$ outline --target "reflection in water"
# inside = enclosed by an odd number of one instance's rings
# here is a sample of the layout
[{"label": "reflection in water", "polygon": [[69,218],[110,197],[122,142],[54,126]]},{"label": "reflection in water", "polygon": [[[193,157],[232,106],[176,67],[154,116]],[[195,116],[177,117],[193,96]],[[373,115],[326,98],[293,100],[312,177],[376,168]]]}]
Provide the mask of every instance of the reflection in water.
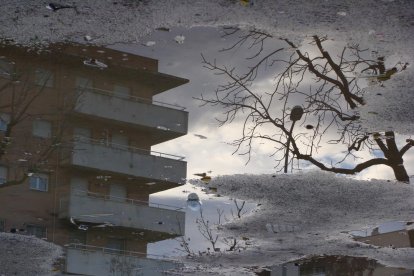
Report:
[{"label": "reflection in water", "polygon": [[199,198],[197,194],[195,193],[190,193],[187,198],[187,207],[193,211],[199,211],[201,207],[201,203]]},{"label": "reflection in water", "polygon": [[[214,198],[197,191],[203,201],[202,210],[199,203],[194,201],[185,210],[186,192],[173,197],[153,197],[153,202],[148,204],[150,195],[182,184],[186,177],[186,163],[182,157],[151,150],[153,146],[185,135],[188,130],[188,113],[178,105],[153,100],[161,93],[184,84],[189,80],[170,75],[159,73],[157,60],[109,49],[90,46],[55,45],[46,51],[35,53],[26,49],[2,45],[0,50],[0,199],[2,206],[0,213],[0,231],[32,235],[67,247],[66,271],[70,272],[100,275],[137,271],[153,276],[177,264],[158,260],[167,256],[183,255],[189,252],[208,252],[212,244],[213,250],[233,250],[242,243],[238,239],[248,240],[248,237],[217,237],[216,231],[223,222],[242,217],[244,213],[252,209],[255,205],[225,198]],[[228,161],[219,147],[220,160],[212,157],[213,162],[239,167],[242,163]],[[203,164],[199,171],[207,169],[205,163],[212,155],[209,148],[201,150],[207,153],[207,158],[199,158]],[[193,134],[198,140],[208,143],[213,133],[207,135]],[[207,182],[212,178],[204,172],[202,181]],[[188,247],[187,252],[180,251],[183,241]],[[182,235],[183,239],[170,239]],[[204,129],[202,133],[208,133],[210,129]],[[189,148],[189,143],[180,143]],[[261,168],[254,166],[254,172]]]},{"label": "reflection in water", "polygon": [[[197,187],[187,183],[186,185],[167,191],[151,195],[151,200],[171,205],[184,206],[188,205],[188,198],[190,194],[194,193],[198,195],[201,204],[199,210],[194,210],[189,207],[186,211],[186,227],[184,236],[178,238],[165,240],[148,244],[148,253],[156,255],[175,256],[179,256],[195,254],[208,254],[217,248],[217,251],[241,250],[249,244],[249,237],[230,237],[218,234],[218,230],[222,224],[239,219],[238,214],[242,217],[253,210],[257,206],[256,204],[228,198],[229,197],[218,197],[213,194],[206,194],[203,188]],[[211,244],[213,240],[214,246]],[[217,242],[215,240],[217,235]]]},{"label": "reflection in water", "polygon": [[349,232],[354,236],[355,240],[378,246],[387,247],[397,248],[410,247],[414,247],[414,233],[413,222],[392,221],[392,222],[385,223],[373,228],[364,230],[354,231]]},{"label": "reflection in water", "polygon": [[[225,143],[237,139],[243,127],[243,122],[237,119],[230,125],[217,128],[216,118],[222,116],[223,110],[216,106],[205,106],[200,109],[199,102],[194,100],[190,95],[197,97],[202,93],[207,98],[214,97],[214,91],[219,83],[226,83],[223,79],[198,65],[201,61],[200,52],[210,61],[217,60],[217,65],[228,65],[227,68],[236,68],[234,72],[242,76],[246,69],[251,68],[258,59],[280,48],[285,50],[278,52],[276,59],[286,59],[295,50],[277,37],[265,39],[263,47],[263,55],[250,62],[244,59],[255,55],[255,49],[247,47],[235,47],[232,52],[219,50],[228,48],[239,40],[237,34],[243,35],[247,33],[239,32],[235,35],[222,37],[226,28],[208,28],[198,27],[193,29],[171,28],[170,32],[156,31],[144,40],[157,41],[154,47],[138,47],[130,45],[117,45],[113,47],[136,53],[142,53],[149,56],[160,57],[160,66],[165,72],[176,73],[191,79],[191,83],[175,90],[175,94],[169,93],[157,95],[159,99],[174,101],[187,107],[191,114],[190,119],[190,134],[175,141],[156,146],[165,151],[176,151],[180,154],[184,153],[189,163],[188,169],[191,174],[211,170],[218,174],[251,173],[274,173],[274,156],[268,157],[274,151],[274,147],[268,142],[254,144],[252,153],[254,158],[247,166],[245,156],[233,154],[234,148]],[[273,69],[259,70],[251,89],[258,93],[274,91],[275,83],[272,81],[280,68],[280,62],[262,62],[263,67],[274,63]],[[358,174],[363,178],[374,178],[394,179],[393,172],[380,164]],[[294,135],[303,133],[309,135],[322,128],[314,121],[310,121],[310,116],[303,116],[302,120],[295,125]],[[332,40],[323,41],[323,46],[332,56],[336,61],[347,42],[338,42],[332,36]],[[309,52],[309,56],[313,57],[319,51],[315,45],[308,45],[309,40],[299,40],[294,37],[290,37],[304,52]],[[318,150],[318,157],[326,165],[330,163],[334,164],[342,159],[333,157],[329,145],[326,150]],[[185,34],[186,40],[183,45],[170,43],[175,34]],[[404,160],[409,174],[412,167],[410,162],[413,151],[406,151]],[[289,108],[298,104],[302,105],[303,101],[297,99],[299,95],[291,95]],[[337,131],[330,131],[325,137],[327,141],[338,139]],[[406,142],[401,135],[396,135],[396,142],[398,147],[402,147]],[[347,169],[356,162],[349,155],[343,167]],[[309,91],[308,82],[314,83],[312,78],[307,78],[302,82],[304,91]],[[392,68],[396,63],[386,56],[385,69]],[[377,58],[374,54],[371,58],[369,50],[361,57],[371,59],[374,64]],[[361,88],[367,86],[365,78],[357,78]],[[291,126],[288,115],[285,121],[287,129]],[[404,64],[397,65],[398,71],[404,71]],[[367,158],[368,155],[357,152],[358,157]],[[383,141],[387,139],[385,133],[380,133]],[[375,151],[376,157],[382,157],[379,151]],[[260,37],[255,45],[260,48]],[[323,70],[321,65],[317,63],[317,69]],[[344,146],[343,153],[347,153],[348,148]],[[349,74],[349,81],[356,76]],[[271,131],[263,130],[262,136]],[[279,112],[277,103],[273,107]],[[365,70],[363,74],[368,74],[370,70]],[[377,137],[369,137],[370,142]],[[301,124],[306,118],[307,124]],[[381,127],[380,131],[389,127]],[[320,58],[315,56],[315,62]]]},{"label": "reflection in water", "polygon": [[185,212],[179,207],[154,203],[148,204],[150,194],[182,185],[186,175],[186,163],[182,157],[151,151],[153,145],[179,137],[187,133],[188,113],[180,107],[151,100],[154,95],[187,83],[186,79],[159,73],[157,60],[108,49],[90,46],[56,45],[37,53],[18,47],[3,45],[0,49],[0,159],[0,199],[2,206],[0,213],[1,231],[33,235],[66,247],[67,258],[65,268],[66,272],[92,275],[125,274],[137,271],[146,275],[157,275],[178,264],[147,257],[147,243],[185,234]]},{"label": "reflection in water", "polygon": [[323,275],[345,275],[349,276],[366,275],[413,275],[414,271],[398,268],[385,267],[379,264],[374,260],[367,259],[367,258],[343,256],[318,256],[307,259],[304,259],[276,266],[273,266],[261,272],[257,273],[257,275],[264,276],[271,276],[275,275],[280,276],[293,276],[306,275],[310,276]]},{"label": "reflection in water", "polygon": [[[409,182],[409,177],[403,161],[403,155],[414,145],[414,141],[408,139],[401,146],[397,145],[394,129],[383,126],[379,126],[371,132],[360,122],[366,120],[362,113],[356,112],[356,108],[361,107],[366,104],[366,96],[357,74],[364,72],[375,76],[385,74],[388,65],[381,56],[374,60],[370,57],[364,58],[365,49],[356,44],[342,46],[340,50],[331,48],[329,38],[316,35],[303,42],[308,46],[301,45],[290,38],[275,38],[269,33],[259,30],[243,31],[236,27],[224,27],[224,37],[235,36],[237,41],[222,50],[230,55],[241,49],[254,49],[253,55],[245,58],[251,66],[233,66],[217,61],[216,57],[202,57],[203,66],[219,77],[214,92],[207,95],[202,94],[196,98],[204,105],[218,106],[222,108],[222,114],[218,119],[220,125],[240,123],[239,134],[232,141],[236,152],[247,157],[249,161],[253,156],[257,144],[265,143],[274,147],[273,152],[275,167],[284,169],[285,173],[305,164],[314,166],[322,170],[339,174],[354,175],[373,166],[382,165],[392,169],[398,181]],[[270,72],[273,79],[264,91],[259,76]],[[321,157],[317,151],[325,151],[332,144],[337,145],[338,151]],[[400,72],[405,70],[405,62],[398,62],[391,71]],[[362,155],[365,150],[365,159],[361,162],[355,155]],[[275,47],[277,40],[284,42],[283,46]],[[334,156],[335,162],[325,162],[330,156]],[[387,80],[383,77],[380,84]],[[306,125],[318,127],[303,127]]]}]

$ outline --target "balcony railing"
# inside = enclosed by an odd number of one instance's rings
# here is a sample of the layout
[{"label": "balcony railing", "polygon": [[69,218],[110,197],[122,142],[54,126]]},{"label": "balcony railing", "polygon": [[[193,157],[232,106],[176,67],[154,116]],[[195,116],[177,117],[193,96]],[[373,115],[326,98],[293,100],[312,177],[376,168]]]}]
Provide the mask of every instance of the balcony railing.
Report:
[{"label": "balcony railing", "polygon": [[161,152],[134,147],[128,145],[124,145],[110,142],[108,141],[89,138],[84,137],[80,136],[75,136],[74,139],[75,142],[98,145],[103,145],[106,147],[125,151],[146,155],[150,155],[177,160],[183,160],[186,158],[185,157],[177,155],[165,153]]},{"label": "balcony railing", "polygon": [[142,252],[135,251],[131,251],[115,249],[110,248],[106,247],[102,247],[77,243],[71,243],[64,246],[67,248],[71,248],[80,250],[84,251],[88,251],[101,252],[107,254],[114,254],[126,256],[132,256],[141,258],[145,258],[149,257],[153,258],[166,260],[175,261],[174,259],[167,258],[169,257],[165,255],[150,254]]},{"label": "balcony railing", "polygon": [[183,183],[186,177],[186,162],[183,161],[184,157],[176,155],[143,149],[129,146],[110,143],[104,141],[85,138],[76,138],[72,143],[72,152],[69,161],[71,165],[129,175],[132,176],[146,178],[150,180],[177,183]]},{"label": "balcony railing", "polygon": [[78,90],[77,99],[74,111],[80,114],[98,117],[130,124],[139,127],[146,127],[157,133],[160,140],[155,142],[166,141],[181,136],[187,133],[188,127],[188,112],[184,111],[184,108],[179,106],[129,95],[113,94],[113,92],[94,88]]},{"label": "balcony railing", "polygon": [[114,226],[133,228],[168,233],[174,235],[184,235],[185,229],[185,213],[184,208],[175,206],[151,203],[150,207],[148,202],[125,198],[104,195],[82,190],[73,189],[68,196],[60,199],[59,218],[71,218],[84,223],[112,224]]},{"label": "balcony railing", "polygon": [[139,252],[118,250],[116,249],[79,244],[69,244],[66,248],[66,273],[88,275],[145,275],[160,276],[165,275],[166,271],[182,267],[183,264],[173,260],[164,258],[164,256],[148,254]]},{"label": "balcony railing", "polygon": [[121,99],[128,100],[141,103],[152,104],[158,105],[179,110],[186,110],[186,107],[181,106],[174,104],[166,103],[161,101],[151,100],[147,98],[144,98],[132,95],[127,95],[115,92],[115,91],[106,90],[97,88],[78,88],[78,89],[81,93],[85,92],[90,93],[95,93],[113,97]]},{"label": "balcony railing", "polygon": [[185,208],[183,207],[176,206],[158,203],[140,200],[122,197],[119,197],[105,194],[90,192],[92,191],[82,190],[72,189],[71,192],[75,195],[82,196],[86,196],[92,198],[98,198],[103,200],[107,200],[111,201],[111,200],[128,204],[136,205],[141,206],[150,206],[155,208],[159,208],[172,210],[179,211],[184,211]]}]

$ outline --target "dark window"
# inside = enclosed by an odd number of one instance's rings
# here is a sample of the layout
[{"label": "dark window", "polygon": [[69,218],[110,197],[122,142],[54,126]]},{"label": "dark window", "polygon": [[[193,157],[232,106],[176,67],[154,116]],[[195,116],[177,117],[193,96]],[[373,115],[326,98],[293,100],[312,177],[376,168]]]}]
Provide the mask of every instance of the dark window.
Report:
[{"label": "dark window", "polygon": [[5,232],[5,219],[1,219],[0,217],[0,232]]},{"label": "dark window", "polygon": [[120,251],[125,250],[125,239],[115,238],[108,238],[107,242],[107,246],[106,247],[115,251]]},{"label": "dark window", "polygon": [[52,126],[51,122],[44,120],[43,120],[38,119],[33,121],[32,134],[37,137],[46,138],[50,138],[52,134]]},{"label": "dark window", "polygon": [[10,116],[9,114],[1,113],[0,116],[0,131],[5,132],[7,129],[8,124],[10,121]]},{"label": "dark window", "polygon": [[7,181],[8,172],[7,171],[7,167],[4,166],[0,166],[0,185],[6,183]]},{"label": "dark window", "polygon": [[34,225],[27,225],[26,228],[27,233],[30,235],[31,235],[35,236],[39,238],[46,238],[47,233],[46,231],[46,227],[42,226]]},{"label": "dark window", "polygon": [[8,60],[1,57],[0,58],[0,76],[2,76],[6,78],[11,79],[13,75],[14,71],[14,63]]}]

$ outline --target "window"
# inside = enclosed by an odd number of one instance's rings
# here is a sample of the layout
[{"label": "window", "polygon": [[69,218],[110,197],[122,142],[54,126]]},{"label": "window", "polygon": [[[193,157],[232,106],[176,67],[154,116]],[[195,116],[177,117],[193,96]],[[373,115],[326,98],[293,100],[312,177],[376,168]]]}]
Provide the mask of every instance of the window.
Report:
[{"label": "window", "polygon": [[37,137],[48,138],[52,137],[51,136],[52,129],[51,122],[44,120],[43,120],[38,119],[33,121],[33,125],[32,134]]},{"label": "window", "polygon": [[9,114],[1,113],[0,116],[0,131],[1,131],[5,132],[7,129],[8,124],[10,121],[10,116]]},{"label": "window", "polygon": [[0,217],[0,232],[5,232],[5,219],[1,219]]},{"label": "window", "polygon": [[52,72],[47,70],[38,68],[35,72],[35,81],[37,85],[48,87],[53,87],[54,81],[54,77]]},{"label": "window", "polygon": [[6,183],[7,181],[7,174],[8,172],[7,167],[3,166],[0,166],[0,185]]},{"label": "window", "polygon": [[32,225],[28,224],[30,225],[26,225],[26,230],[29,235],[31,235],[35,236],[39,238],[46,238],[47,236],[47,234],[46,227],[37,225]]},{"label": "window", "polygon": [[30,176],[29,181],[30,189],[35,190],[47,192],[48,190],[48,182],[49,176],[46,174],[32,174],[34,175]]},{"label": "window", "polygon": [[14,63],[9,61],[9,60],[0,57],[0,75],[6,78],[11,78],[14,72]]},{"label": "window", "polygon": [[109,237],[107,241],[106,248],[112,249],[112,250],[116,251],[120,251],[125,250],[125,246],[126,240],[124,239],[119,238],[115,238]]}]

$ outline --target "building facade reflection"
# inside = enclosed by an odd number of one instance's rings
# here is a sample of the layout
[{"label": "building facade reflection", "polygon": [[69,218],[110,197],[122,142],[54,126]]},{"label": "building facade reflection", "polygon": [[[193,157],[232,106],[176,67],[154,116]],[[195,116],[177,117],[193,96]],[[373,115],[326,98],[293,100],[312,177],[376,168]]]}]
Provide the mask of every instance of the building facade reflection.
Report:
[{"label": "building facade reflection", "polygon": [[409,275],[413,275],[414,271],[405,269],[392,267],[387,267],[380,264],[374,260],[362,257],[340,256],[334,256],[325,255],[321,256],[314,256],[304,259],[299,260],[295,262],[291,262],[284,264],[271,267],[256,274],[260,276],[305,276],[328,275],[397,275],[401,276]]},{"label": "building facade reflection", "polygon": [[[121,256],[129,263],[139,259],[135,267],[148,265],[150,261],[143,261],[141,254],[145,255],[147,243],[178,235],[184,235],[185,223],[185,212],[178,207],[153,204],[148,204],[150,194],[179,186],[185,182],[186,164],[182,157],[151,151],[151,146],[185,135],[188,127],[188,114],[184,108],[154,101],[153,96],[188,82],[188,80],[158,72],[158,61],[105,48],[90,46],[54,45],[48,49],[37,52],[24,48],[5,46],[0,47],[0,141],[0,198],[2,206],[0,213],[0,231],[27,233],[61,245],[68,245],[67,272],[82,273],[82,267],[90,274],[101,260],[112,260],[114,255]],[[90,260],[91,269],[87,267],[86,260]]]}]

